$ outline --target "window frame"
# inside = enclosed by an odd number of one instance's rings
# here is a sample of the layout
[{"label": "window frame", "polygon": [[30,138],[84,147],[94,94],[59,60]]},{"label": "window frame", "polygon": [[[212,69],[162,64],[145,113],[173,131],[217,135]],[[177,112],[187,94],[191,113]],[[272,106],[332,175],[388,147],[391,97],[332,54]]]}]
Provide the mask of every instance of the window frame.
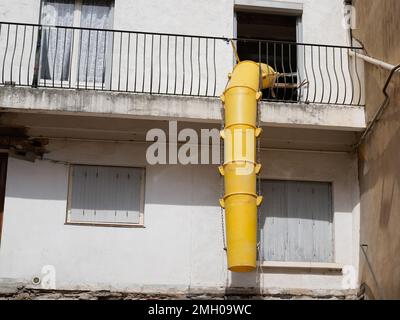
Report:
[{"label": "window frame", "polygon": [[[267,4],[261,6],[250,3],[246,5],[235,5],[234,9],[233,28],[233,32],[234,38],[238,38],[238,14],[242,13],[255,14],[261,14],[291,17],[296,18],[295,29],[296,37],[295,42],[299,43],[303,42],[303,18],[304,12],[300,3],[301,8],[290,8],[292,4],[282,3],[277,3],[277,7],[271,7],[271,4]],[[296,70],[292,70],[297,72],[296,81],[293,81],[293,85],[295,82],[299,87],[301,84],[301,79],[305,79],[303,55],[301,50],[305,49],[301,46],[296,46],[297,53],[296,54]],[[300,89],[295,96],[295,101],[300,102],[304,100],[303,94]],[[236,46],[239,52],[239,44],[236,42]],[[292,99],[279,99],[280,100],[289,101]],[[235,65],[235,61],[233,58],[233,65]],[[267,97],[271,97],[269,93]],[[272,40],[271,43],[275,43]],[[291,90],[298,91],[293,89]]]},{"label": "window frame", "polygon": [[[331,239],[332,253],[332,262],[299,261],[286,260],[284,261],[276,261],[265,259],[261,248],[263,248],[264,244],[261,240],[261,232],[262,230],[259,225],[260,221],[258,219],[257,228],[257,235],[259,243],[260,243],[259,248],[257,251],[257,260],[259,264],[263,267],[278,267],[289,268],[324,269],[330,269],[341,268],[341,265],[336,264],[336,251],[335,224],[336,216],[335,212],[334,193],[334,186],[335,182],[326,180],[310,179],[292,179],[288,178],[266,177],[260,177],[261,186],[264,181],[300,182],[311,183],[325,183],[330,184],[331,212],[331,229],[332,235]],[[261,213],[258,216],[259,219],[261,217]]]},{"label": "window frame", "polygon": [[[66,210],[65,220],[64,224],[67,225],[88,226],[107,227],[134,228],[145,228],[144,214],[145,204],[146,173],[146,166],[123,166],[111,165],[97,164],[75,163],[70,163],[68,167],[68,184]],[[94,222],[79,222],[71,220],[71,212],[72,194],[73,176],[73,172],[74,166],[103,167],[121,168],[136,169],[141,169],[141,178],[140,193],[139,200],[140,198],[139,211],[139,223],[128,223],[124,222],[120,223]]]}]

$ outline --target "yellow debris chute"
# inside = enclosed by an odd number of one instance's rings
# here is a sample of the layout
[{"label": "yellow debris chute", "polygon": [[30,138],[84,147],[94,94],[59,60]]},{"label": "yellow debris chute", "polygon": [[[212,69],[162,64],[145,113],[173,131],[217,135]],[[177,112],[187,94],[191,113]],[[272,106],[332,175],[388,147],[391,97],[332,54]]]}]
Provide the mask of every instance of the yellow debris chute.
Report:
[{"label": "yellow debris chute", "polygon": [[256,184],[256,176],[260,173],[261,165],[256,163],[256,139],[260,136],[262,129],[257,127],[258,103],[262,96],[261,89],[273,88],[276,82],[277,74],[270,66],[252,61],[242,61],[237,64],[229,78],[228,84],[221,98],[224,105],[225,117],[225,126],[220,135],[224,140],[224,165],[218,169],[224,177],[225,195],[220,201],[221,206],[225,209],[226,217],[228,269],[232,272],[250,272],[256,269],[257,247],[257,207],[262,203],[262,197],[257,195]]}]

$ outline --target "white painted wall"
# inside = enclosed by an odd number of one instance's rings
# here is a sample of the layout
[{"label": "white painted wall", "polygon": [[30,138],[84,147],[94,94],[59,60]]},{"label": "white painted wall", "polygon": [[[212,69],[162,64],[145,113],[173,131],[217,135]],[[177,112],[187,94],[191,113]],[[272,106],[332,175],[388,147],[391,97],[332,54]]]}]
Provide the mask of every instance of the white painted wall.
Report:
[{"label": "white painted wall", "polygon": [[[153,0],[115,0],[114,21],[114,27],[118,29],[140,31],[172,33],[226,37],[233,37],[234,33],[233,27],[234,7],[235,0],[202,1],[186,0],[171,0],[167,1]],[[343,0],[248,0],[249,6],[271,7],[270,3],[273,2],[275,7],[281,4],[284,8],[285,3],[298,3],[303,5],[303,42],[311,43],[347,45],[347,31],[342,27],[343,15]],[[0,21],[28,23],[38,23],[39,17],[40,0],[0,0]],[[326,31],[321,33],[321,28]]]},{"label": "white painted wall", "polygon": [[[67,198],[68,165],[43,161],[31,163],[10,159],[8,175],[3,232],[0,250],[0,278],[22,279],[29,282],[34,275],[40,275],[43,265],[55,265],[58,288],[80,288],[132,290],[146,291],[168,289],[182,290],[206,288],[216,290],[231,286],[256,286],[258,282],[265,289],[284,289],[341,290],[342,275],[314,274],[310,272],[288,272],[280,268],[266,271],[260,278],[257,274],[239,275],[227,273],[224,252],[222,248],[220,209],[218,203],[220,192],[220,179],[215,166],[187,166],[147,167],[145,218],[146,227],[142,229],[72,226],[64,224]],[[358,267],[359,221],[359,207],[356,159],[346,154],[322,154],[314,153],[266,151],[263,155],[264,178],[333,181],[335,220],[335,262]],[[204,1],[172,0],[166,1],[116,0],[114,15],[114,29],[230,37],[234,35],[234,0]],[[72,143],[52,142],[47,157],[68,162],[95,164],[132,166],[145,165],[144,146],[130,144],[77,142]],[[346,45],[346,33],[342,26],[342,0],[290,0],[303,4],[302,40],[305,42]],[[0,0],[0,17],[2,21],[37,23],[39,16],[39,0]],[[233,62],[231,47],[222,42],[217,50],[218,74],[217,94],[222,91]],[[0,54],[5,48],[5,30],[0,35]],[[14,67],[13,78],[17,78],[18,67]],[[19,62],[20,53],[17,49],[15,63]],[[6,66],[10,66],[11,54],[6,59]],[[259,0],[257,4],[271,2]],[[28,75],[24,69],[23,78]],[[11,70],[6,70],[6,78]]]},{"label": "white painted wall", "polygon": [[26,23],[30,23],[35,24],[39,23],[40,0],[16,0],[14,1],[0,0],[0,21],[5,22]]},{"label": "white painted wall", "polygon": [[[32,163],[10,158],[8,174],[3,232],[0,253],[0,278],[8,278],[30,281],[34,275],[40,275],[43,265],[54,265],[56,272],[58,289],[106,289],[148,291],[223,291],[225,287],[257,287],[258,283],[266,290],[308,289],[322,292],[342,289],[343,276],[314,273],[308,270],[300,272],[288,272],[280,268],[268,269],[260,276],[256,273],[244,275],[227,273],[222,241],[220,211],[218,200],[220,193],[220,178],[216,166],[146,166],[145,228],[121,228],[65,225],[68,177],[68,164],[43,161]],[[358,258],[358,226],[359,216],[356,159],[348,154],[330,154],[278,151],[266,151],[262,154],[264,170],[263,178],[333,181],[335,239],[335,262],[354,266],[357,270]],[[89,164],[132,166],[146,165],[144,145],[136,144],[52,141],[49,147],[51,152],[45,156],[58,161]]]}]

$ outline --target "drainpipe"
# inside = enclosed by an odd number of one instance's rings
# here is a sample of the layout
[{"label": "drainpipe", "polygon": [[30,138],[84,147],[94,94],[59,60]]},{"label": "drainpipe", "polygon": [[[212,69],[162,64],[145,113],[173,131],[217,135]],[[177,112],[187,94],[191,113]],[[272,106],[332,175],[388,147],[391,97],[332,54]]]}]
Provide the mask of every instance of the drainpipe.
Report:
[{"label": "drainpipe", "polygon": [[[374,115],[372,119],[369,123],[366,129],[363,133],[359,141],[355,146],[355,149],[358,149],[365,140],[368,135],[372,130],[378,121],[380,120],[381,116],[388,105],[390,100],[390,97],[387,91],[387,89],[395,73],[400,72],[400,64],[396,66],[391,65],[385,62],[363,55],[363,59],[368,62],[386,69],[391,71],[387,79],[384,87],[382,91],[385,97],[383,102]],[[360,56],[356,53],[356,57]]]},{"label": "drainpipe", "polygon": [[[387,70],[391,71],[396,68],[396,66],[385,62],[366,55],[358,53],[352,50],[353,51],[349,51],[349,55],[352,57],[359,58],[369,63],[377,66]],[[397,70],[398,73],[400,70]]]}]

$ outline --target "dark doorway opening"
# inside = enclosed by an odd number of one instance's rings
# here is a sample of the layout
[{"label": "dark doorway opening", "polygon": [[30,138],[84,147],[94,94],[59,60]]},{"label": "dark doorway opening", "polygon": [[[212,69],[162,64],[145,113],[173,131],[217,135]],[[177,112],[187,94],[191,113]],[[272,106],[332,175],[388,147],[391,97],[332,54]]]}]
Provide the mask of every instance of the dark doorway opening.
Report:
[{"label": "dark doorway opening", "polygon": [[[298,17],[296,16],[236,11],[237,27],[237,44],[237,48],[240,59],[258,61],[269,64],[273,69],[283,75],[278,78],[277,87],[272,90],[268,89],[263,91],[263,100],[274,100],[297,101],[298,97],[296,86],[298,79],[297,44],[297,25]],[[252,41],[249,39],[258,39],[261,41]]]}]

